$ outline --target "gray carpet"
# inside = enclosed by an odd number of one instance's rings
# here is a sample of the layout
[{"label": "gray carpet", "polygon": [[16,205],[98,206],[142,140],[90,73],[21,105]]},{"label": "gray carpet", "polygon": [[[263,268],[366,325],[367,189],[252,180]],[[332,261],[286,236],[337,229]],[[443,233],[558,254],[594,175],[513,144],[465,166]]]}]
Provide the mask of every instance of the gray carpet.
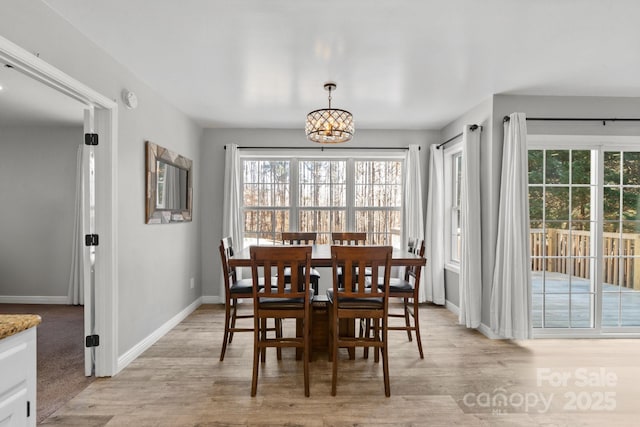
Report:
[{"label": "gray carpet", "polygon": [[84,331],[83,323],[84,315],[82,306],[51,305],[35,304],[31,305],[15,304],[0,304],[0,313],[21,314],[39,314],[43,322],[38,326],[37,339],[37,421],[41,422],[90,384],[95,377],[84,377]]}]

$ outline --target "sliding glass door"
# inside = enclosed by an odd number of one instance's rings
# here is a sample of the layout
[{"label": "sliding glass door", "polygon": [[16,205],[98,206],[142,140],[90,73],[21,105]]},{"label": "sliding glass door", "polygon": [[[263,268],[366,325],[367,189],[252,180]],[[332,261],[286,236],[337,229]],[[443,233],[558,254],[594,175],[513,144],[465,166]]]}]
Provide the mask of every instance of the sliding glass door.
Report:
[{"label": "sliding glass door", "polygon": [[562,334],[573,333],[581,335],[640,330],[640,278],[640,156],[640,152],[589,147],[563,147],[556,142],[548,147],[529,149],[530,240],[532,280],[532,319],[534,330],[545,333],[556,331]]}]

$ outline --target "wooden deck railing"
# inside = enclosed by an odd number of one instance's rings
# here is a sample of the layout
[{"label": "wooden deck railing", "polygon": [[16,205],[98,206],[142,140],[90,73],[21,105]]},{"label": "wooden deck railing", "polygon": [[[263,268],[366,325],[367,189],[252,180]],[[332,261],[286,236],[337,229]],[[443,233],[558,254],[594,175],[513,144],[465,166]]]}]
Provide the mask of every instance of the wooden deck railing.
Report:
[{"label": "wooden deck railing", "polygon": [[[542,229],[530,229],[531,271],[544,271],[568,274],[586,279],[590,278],[591,249],[590,235],[589,231],[555,229],[546,229],[547,236],[546,240]],[[632,289],[640,289],[640,234],[634,233],[603,233],[603,242],[604,260],[603,279],[604,283],[615,284]]]}]

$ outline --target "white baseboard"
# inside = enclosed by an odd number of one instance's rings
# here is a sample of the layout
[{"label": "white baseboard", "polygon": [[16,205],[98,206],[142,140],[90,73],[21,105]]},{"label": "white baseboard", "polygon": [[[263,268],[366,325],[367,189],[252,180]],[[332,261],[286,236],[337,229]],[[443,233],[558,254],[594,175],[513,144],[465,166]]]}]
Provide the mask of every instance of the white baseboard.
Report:
[{"label": "white baseboard", "polygon": [[57,304],[61,305],[68,304],[68,296],[14,296],[0,295],[0,303],[13,304]]},{"label": "white baseboard", "polygon": [[[477,330],[490,339],[503,339],[503,337],[497,335],[492,331],[490,327],[482,323],[481,323]],[[459,316],[459,307],[452,303],[446,300],[445,305],[446,308],[457,316]]]},{"label": "white baseboard", "polygon": [[187,317],[202,304],[202,297],[200,297],[153,332],[121,356],[119,356],[117,362],[116,373],[120,372],[123,369],[172,329]]},{"label": "white baseboard", "polygon": [[501,336],[494,333],[489,326],[483,323],[476,329],[488,338],[493,339],[503,339],[505,338]]},{"label": "white baseboard", "polygon": [[459,315],[459,307],[447,300],[445,302],[445,306],[446,308],[457,316]]},{"label": "white baseboard", "polygon": [[224,299],[218,296],[203,296],[201,297],[203,305],[204,304],[223,304],[225,303]]}]

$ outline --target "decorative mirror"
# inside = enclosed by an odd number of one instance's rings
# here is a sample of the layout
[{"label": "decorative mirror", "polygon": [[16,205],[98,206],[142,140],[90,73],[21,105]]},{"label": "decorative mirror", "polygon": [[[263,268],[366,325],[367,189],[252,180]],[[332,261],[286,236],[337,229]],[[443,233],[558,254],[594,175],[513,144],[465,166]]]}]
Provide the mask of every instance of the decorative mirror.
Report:
[{"label": "decorative mirror", "polygon": [[192,160],[146,140],[146,224],[160,224],[178,222],[192,221],[192,203],[193,187]]}]

